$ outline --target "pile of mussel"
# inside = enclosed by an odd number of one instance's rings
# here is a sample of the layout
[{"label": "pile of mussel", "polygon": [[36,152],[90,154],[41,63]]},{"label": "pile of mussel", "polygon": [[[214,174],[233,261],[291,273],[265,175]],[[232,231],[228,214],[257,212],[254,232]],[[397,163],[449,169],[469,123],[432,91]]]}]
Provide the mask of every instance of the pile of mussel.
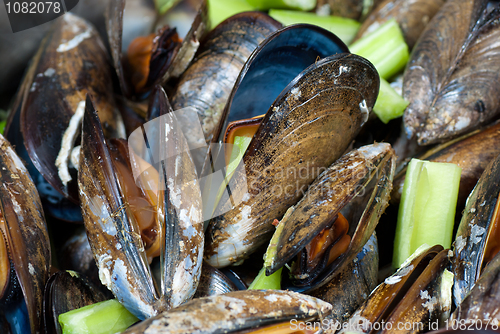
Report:
[{"label": "pile of mussel", "polygon": [[[141,321],[125,331],[129,333],[251,332],[260,329],[287,332],[390,332],[417,333],[440,329],[498,329],[500,292],[500,124],[496,121],[500,107],[500,6],[485,0],[395,0],[363,1],[318,0],[316,12],[348,16],[363,21],[356,39],[390,19],[396,19],[412,52],[406,70],[395,81],[402,81],[402,95],[409,103],[403,118],[384,124],[372,114],[381,81],[373,63],[353,53],[335,34],[311,24],[282,25],[262,11],[236,14],[211,29],[206,0],[182,0],[162,16],[144,1],[107,0],[98,30],[84,18],[69,12],[53,22],[27,67],[16,94],[10,100],[5,136],[0,136],[0,333],[62,333],[57,318],[60,313],[114,297]],[[389,268],[394,232],[406,165],[411,157],[460,165],[462,171],[454,241],[451,250],[438,245],[423,246],[399,268]],[[268,276],[282,269],[281,290],[246,290],[261,267]]]}]

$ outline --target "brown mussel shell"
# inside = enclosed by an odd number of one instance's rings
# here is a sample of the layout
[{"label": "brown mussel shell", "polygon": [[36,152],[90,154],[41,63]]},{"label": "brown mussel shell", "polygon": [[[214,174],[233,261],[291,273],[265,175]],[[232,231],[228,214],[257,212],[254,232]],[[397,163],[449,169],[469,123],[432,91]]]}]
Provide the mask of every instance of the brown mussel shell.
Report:
[{"label": "brown mussel shell", "polygon": [[328,318],[337,323],[341,324],[347,321],[354,311],[360,307],[363,302],[367,299],[371,292],[377,286],[379,260],[377,239],[374,233],[354,259],[336,276],[328,283],[319,288],[309,292],[308,294],[332,304],[332,310],[331,314]]},{"label": "brown mussel shell", "polygon": [[342,213],[349,225],[347,233],[350,241],[347,249],[335,260],[331,264],[327,265],[329,251],[313,271],[298,275],[294,275],[292,279],[293,287],[286,288],[309,291],[313,290],[327,283],[347,266],[362,249],[374,231],[377,224],[388,203],[391,190],[395,167],[395,154],[389,143],[377,143],[372,145],[367,145],[346,154],[339,159],[314,180],[300,201],[288,212],[280,223],[285,225],[278,228],[273,240],[277,237],[276,255],[268,266],[266,262],[266,273],[269,275],[290,261],[311,242],[313,238],[335,221],[338,215]]},{"label": "brown mussel shell", "polygon": [[482,0],[452,0],[445,3],[427,26],[413,51],[405,71],[403,89],[404,98],[410,102],[404,113],[404,124],[407,135],[417,139],[420,145],[427,145],[447,140],[468,132],[490,121],[497,116],[500,104],[500,80],[497,74],[500,68],[500,60],[499,45],[495,42],[500,34],[500,7],[490,12],[483,11],[488,1]]},{"label": "brown mussel shell", "polygon": [[[230,193],[224,193],[209,225],[205,253],[205,259],[214,267],[223,267],[242,260],[247,257],[268,240],[273,230],[272,220],[281,218],[287,209],[298,201],[306,188],[318,175],[318,170],[332,164],[346,149],[365,121],[375,101],[379,86],[379,77],[373,65],[363,58],[352,54],[337,54],[318,61],[306,69],[289,84],[270,107],[229,184]],[[297,172],[287,172],[287,168],[303,168],[305,177],[299,177]]]},{"label": "brown mussel shell", "polygon": [[[67,198],[76,203],[79,203],[76,174],[72,175],[68,172],[69,156],[62,153],[71,149],[78,135],[76,128],[72,132],[73,123],[78,123],[83,109],[78,107],[84,104],[87,93],[95,97],[95,102],[100,111],[99,116],[105,128],[105,135],[109,137],[125,136],[123,125],[114,103],[113,90],[107,52],[97,32],[90,23],[70,13],[58,20],[42,43],[29,68],[20,92],[18,102],[23,104],[20,110],[20,126],[27,151],[34,166],[53,187]],[[11,122],[16,113],[12,112],[8,122],[7,131],[10,125],[17,126]],[[19,106],[14,106],[13,110],[17,111]]]},{"label": "brown mussel shell", "polygon": [[[438,245],[427,249],[417,250],[414,255],[407,260],[394,275],[390,276],[373,291],[367,300],[353,315],[349,321],[349,326],[343,328],[347,332],[351,330],[363,333],[388,333],[396,330],[398,324],[418,324],[409,329],[405,328],[405,333],[419,333],[428,331],[431,323],[447,317],[451,308],[451,291],[443,292],[445,285],[443,278],[443,273],[450,264],[447,256],[448,250],[443,250],[442,246]],[[374,324],[387,323],[379,332]]]},{"label": "brown mussel shell", "polygon": [[[15,300],[9,300],[10,289],[20,287],[29,318],[29,325],[32,333],[40,333],[41,325],[40,321],[41,316],[43,293],[45,283],[48,278],[51,257],[49,237],[39,196],[31,178],[23,164],[14,151],[11,145],[0,134],[0,236],[3,240],[9,259],[11,271],[9,281],[17,280],[14,286],[7,281],[7,291],[0,291],[0,318],[3,318],[6,312],[15,312],[18,307]],[[19,324],[24,321],[20,317],[15,321]]]},{"label": "brown mussel shell", "polygon": [[[191,122],[201,122],[204,135],[207,142],[212,138],[212,132],[221,119],[222,111],[233,86],[243,66],[251,54],[266,37],[281,27],[281,24],[270,17],[266,14],[257,12],[248,12],[235,15],[221,23],[202,40],[198,51],[192,63],[180,78],[171,100],[172,108],[176,110],[187,107],[192,107],[198,112],[199,120],[191,120]],[[187,135],[188,143],[193,140]]]},{"label": "brown mussel shell", "polygon": [[52,275],[47,282],[45,289],[44,304],[43,308],[44,316],[43,318],[45,334],[61,334],[62,332],[58,319],[60,314],[95,303],[104,301],[108,299],[106,293],[102,291],[91,283],[87,278],[74,271],[61,271]]},{"label": "brown mussel shell", "polygon": [[159,334],[166,333],[229,333],[285,321],[288,322],[293,319],[321,319],[331,311],[331,305],[316,298],[309,296],[287,291],[275,290],[246,290],[244,291],[237,291],[221,295],[195,299],[181,306],[142,322],[128,329],[124,334],[142,334],[149,331]]}]

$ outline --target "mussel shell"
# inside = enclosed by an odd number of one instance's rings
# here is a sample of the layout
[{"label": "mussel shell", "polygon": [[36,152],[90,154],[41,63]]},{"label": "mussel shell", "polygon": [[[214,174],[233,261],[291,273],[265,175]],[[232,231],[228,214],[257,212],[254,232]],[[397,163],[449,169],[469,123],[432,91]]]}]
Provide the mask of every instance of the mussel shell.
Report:
[{"label": "mussel shell", "polygon": [[405,130],[408,136],[416,138],[420,145],[427,145],[447,140],[468,132],[496,117],[500,102],[499,79],[497,75],[500,65],[499,46],[493,42],[497,40],[500,33],[499,17],[500,12],[498,8],[489,13],[484,11],[488,1],[480,0],[469,1],[447,1],[426,27],[413,51],[405,71],[403,92],[404,98],[410,102],[404,113]]},{"label": "mussel shell", "polygon": [[373,31],[382,24],[391,19],[395,19],[401,28],[404,37],[407,44],[410,49],[414,46],[426,25],[438,11],[440,7],[444,4],[445,0],[385,0],[379,4],[368,16],[361,26],[356,35],[355,40]]},{"label": "mussel shell", "polygon": [[[212,133],[221,118],[222,111],[232,88],[240,71],[250,55],[267,36],[281,27],[281,24],[270,17],[266,14],[257,12],[247,12],[235,15],[221,23],[200,42],[200,47],[192,63],[180,78],[171,100],[172,108],[176,110],[187,107],[192,107],[198,112],[199,120],[191,120],[191,122],[201,122],[205,138],[208,142],[212,137]],[[188,143],[194,140],[187,136]]]},{"label": "mussel shell", "polygon": [[451,290],[443,294],[442,287],[442,277],[444,270],[450,265],[447,256],[447,250],[443,250],[442,246],[437,245],[427,249],[417,250],[414,255],[407,260],[394,275],[389,277],[374,290],[366,301],[353,315],[349,321],[349,326],[344,327],[345,332],[351,330],[363,333],[374,333],[372,326],[377,323],[391,323],[392,326],[386,325],[380,332],[389,332],[396,329],[398,324],[420,324],[404,332],[417,333],[421,331],[428,331],[430,323],[434,322],[451,310]]},{"label": "mussel shell", "polygon": [[[245,258],[268,240],[273,229],[272,220],[281,218],[287,209],[298,201],[306,187],[317,177],[317,171],[330,165],[343,153],[368,117],[369,112],[375,101],[379,86],[379,78],[374,66],[362,57],[349,54],[338,54],[320,60],[306,69],[286,87],[267,112],[261,125],[254,136],[238,168],[235,172],[229,184],[230,193],[224,192],[208,228],[205,258],[212,266],[221,267],[237,262]],[[294,168],[302,167],[307,177],[300,177],[295,173],[286,172],[289,167]]]},{"label": "mussel shell", "polygon": [[500,256],[498,255],[489,263],[471,290],[467,294],[462,302],[457,307],[450,318],[450,324],[453,325],[465,323],[468,329],[470,324],[474,328],[482,328],[498,329],[500,324],[500,314],[498,308],[500,289]]},{"label": "mussel shell", "polygon": [[319,59],[338,53],[349,53],[347,46],[336,36],[328,31],[316,26],[305,24],[298,24],[283,28],[275,32],[263,41],[246,62],[239,75],[224,108],[221,119],[223,120],[216,129],[213,136],[214,141],[221,141],[228,122],[255,117],[264,114],[287,85],[301,72]]},{"label": "mussel shell", "polygon": [[292,292],[277,290],[246,290],[232,292],[227,294],[195,299],[179,307],[142,322],[128,329],[124,334],[130,334],[135,333],[140,334],[151,331],[158,334],[167,333],[229,333],[295,319],[323,319],[331,310],[331,305],[316,298]]},{"label": "mussel shell", "polygon": [[45,289],[44,304],[43,310],[44,314],[44,329],[46,334],[58,334],[62,333],[58,318],[60,314],[95,303],[104,301],[108,299],[106,293],[102,292],[99,288],[95,286],[84,276],[72,271],[65,271],[63,272],[58,272],[52,275],[47,282]]},{"label": "mussel shell", "polygon": [[[75,113],[80,102],[84,102],[87,92],[95,97],[101,120],[105,127],[106,136],[115,136],[124,135],[123,126],[114,104],[111,76],[106,49],[96,31],[88,22],[70,13],[66,15],[54,25],[52,30],[43,42],[34,58],[23,83],[21,94],[20,126],[28,153],[35,167],[54,188],[73,202],[78,203],[77,183],[75,176],[66,186],[60,177],[58,168],[55,163],[63,141],[63,135],[68,128],[72,117]],[[13,110],[18,110],[15,105]]]},{"label": "mussel shell", "polygon": [[[82,126],[82,142],[78,180],[82,205],[82,212],[89,242],[98,268],[101,282],[108,287],[122,304],[138,317],[143,319],[148,315],[156,314],[162,306],[158,301],[159,297],[152,279],[138,228],[131,220],[132,214],[121,195],[109,152],[105,143],[103,132],[91,100],[87,97],[85,114]],[[160,304],[155,308],[155,303]]]},{"label": "mussel shell", "polygon": [[454,243],[454,255],[452,260],[455,277],[454,286],[454,298],[457,305],[461,303],[465,296],[472,288],[480,275],[484,258],[484,254],[490,234],[496,224],[494,219],[498,219],[498,211],[500,191],[500,155],[490,163],[483,173],[477,184],[467,199],[466,205],[459,225]]},{"label": "mussel shell", "polygon": [[366,300],[377,284],[379,260],[377,239],[374,233],[354,259],[335,277],[327,284],[313,291],[308,292],[309,295],[323,300],[331,304],[333,308],[331,314],[328,318],[339,323],[345,323],[353,312]]},{"label": "mussel shell", "polygon": [[[32,333],[40,332],[40,324],[44,286],[48,276],[51,257],[49,237],[39,196],[28,172],[8,142],[0,134],[0,212],[3,218],[0,224],[1,237],[5,239],[11,263],[15,271],[16,280],[22,291]],[[5,299],[0,299],[1,318],[7,312],[22,312],[17,305],[10,306],[5,304]],[[15,321],[23,322],[20,318]]]},{"label": "mussel shell", "polygon": [[265,270],[270,274],[290,261],[318,234],[336,219],[337,214],[342,212],[349,224],[349,229],[347,233],[351,238],[349,246],[345,252],[319,273],[311,273],[308,278],[295,279],[294,283],[298,287],[288,287],[292,289],[300,289],[311,290],[325,284],[343,270],[361,250],[372,234],[381,216],[388,204],[395,167],[395,154],[389,143],[378,143],[371,145],[367,145],[347,153],[326,170],[312,183],[302,199],[294,206],[293,211],[279,223],[284,225],[277,244],[277,252],[272,264]]},{"label": "mussel shell", "polygon": [[338,16],[350,18],[356,20],[362,20],[370,11],[370,10],[380,2],[380,0],[367,1],[359,0],[317,0],[317,12],[328,15]]},{"label": "mussel shell", "polygon": [[198,298],[216,295],[223,294],[239,290],[233,282],[225,275],[219,270],[213,267],[206,263],[203,263],[202,268],[200,279],[197,290],[193,297],[194,298]]}]

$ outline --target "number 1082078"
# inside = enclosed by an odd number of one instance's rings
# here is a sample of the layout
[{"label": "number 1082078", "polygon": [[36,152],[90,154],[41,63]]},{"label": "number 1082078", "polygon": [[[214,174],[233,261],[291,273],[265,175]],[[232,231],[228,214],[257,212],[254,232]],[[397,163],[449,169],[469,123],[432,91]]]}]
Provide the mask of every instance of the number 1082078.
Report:
[{"label": "number 1082078", "polygon": [[38,2],[5,2],[6,9],[8,14],[14,13],[15,14],[23,13],[24,14],[39,14],[46,13],[46,14],[53,13],[57,13],[55,14],[61,13],[62,10],[60,2],[45,2],[42,1]]}]

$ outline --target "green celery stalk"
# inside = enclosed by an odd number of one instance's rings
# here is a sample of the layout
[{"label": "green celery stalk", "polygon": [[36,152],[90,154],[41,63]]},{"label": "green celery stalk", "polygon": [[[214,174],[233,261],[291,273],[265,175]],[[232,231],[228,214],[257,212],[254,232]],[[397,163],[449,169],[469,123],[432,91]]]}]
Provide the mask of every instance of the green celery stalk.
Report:
[{"label": "green celery stalk", "polygon": [[288,25],[300,23],[304,23],[316,25],[330,31],[338,36],[344,43],[348,44],[352,42],[360,26],[360,23],[354,20],[346,18],[334,16],[319,16],[314,13],[285,10],[271,9],[269,11],[269,15],[284,25]]},{"label": "green celery stalk", "polygon": [[0,134],[2,134],[3,136],[5,128],[6,124],[6,121],[2,121],[1,123],[0,121]]},{"label": "green celery stalk", "polygon": [[375,104],[373,108],[374,112],[382,122],[387,124],[391,120],[397,118],[403,115],[404,111],[409,103],[394,90],[387,81],[381,78],[380,83],[380,88],[378,96]]},{"label": "green celery stalk", "polygon": [[266,271],[264,267],[263,267],[248,288],[249,289],[257,289],[255,290],[264,289],[268,289],[281,290],[281,277],[282,267],[274,273],[269,276],[266,276]]},{"label": "green celery stalk", "polygon": [[260,10],[279,9],[293,9],[298,10],[307,11],[311,10],[315,8],[318,0],[247,0],[248,3],[253,6]]},{"label": "green celery stalk", "polygon": [[392,19],[383,24],[376,30],[353,43],[349,48],[352,53],[362,56],[371,61],[376,68],[382,78],[387,80],[402,70],[403,70],[409,58],[409,50],[399,26],[396,21]]},{"label": "green celery stalk", "polygon": [[219,23],[232,16],[241,12],[252,11],[257,9],[244,0],[208,0],[208,12],[210,25],[211,29],[215,28]]},{"label": "green celery stalk", "polygon": [[62,329],[62,334],[112,334],[122,332],[139,320],[139,319],[132,314],[115,299],[110,300],[90,305],[61,314],[58,319]]},{"label": "green celery stalk", "polygon": [[226,174],[224,182],[220,185],[216,198],[215,204],[212,210],[212,217],[215,210],[220,199],[224,193],[226,187],[243,157],[244,154],[250,143],[253,138],[249,137],[235,136],[234,143],[234,147],[231,153],[229,165],[226,168]]},{"label": "green celery stalk", "polygon": [[161,15],[165,14],[167,11],[180,1],[181,0],[154,0],[155,5],[157,12]]},{"label": "green celery stalk", "polygon": [[434,245],[439,244],[446,248],[451,246],[452,234],[461,172],[461,168],[454,164],[430,162],[416,159],[412,159],[408,166],[399,209],[394,248],[393,265],[396,269],[422,244]]}]

